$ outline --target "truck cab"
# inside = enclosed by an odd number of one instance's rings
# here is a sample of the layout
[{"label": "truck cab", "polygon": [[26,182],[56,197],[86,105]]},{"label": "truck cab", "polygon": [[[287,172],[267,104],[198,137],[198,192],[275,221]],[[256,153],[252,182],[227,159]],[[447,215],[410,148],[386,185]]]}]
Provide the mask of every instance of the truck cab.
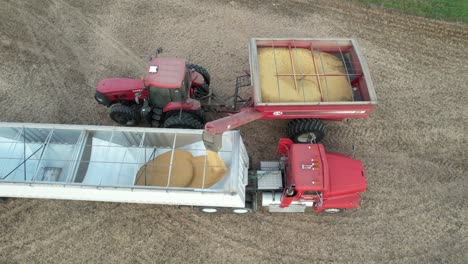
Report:
[{"label": "truck cab", "polygon": [[[335,213],[340,212],[346,209],[352,209],[358,207],[361,203],[361,199],[360,194],[366,190],[367,186],[364,170],[362,162],[341,154],[333,153],[327,153],[322,144],[295,144],[289,139],[281,139],[278,147],[277,154],[281,155],[282,165],[281,176],[283,185],[281,189],[270,191],[263,190],[263,195],[262,206],[268,206],[272,212],[291,211],[304,211],[306,207],[312,207],[315,212],[319,212],[324,211],[330,213]],[[263,186],[260,180],[260,188]]]}]

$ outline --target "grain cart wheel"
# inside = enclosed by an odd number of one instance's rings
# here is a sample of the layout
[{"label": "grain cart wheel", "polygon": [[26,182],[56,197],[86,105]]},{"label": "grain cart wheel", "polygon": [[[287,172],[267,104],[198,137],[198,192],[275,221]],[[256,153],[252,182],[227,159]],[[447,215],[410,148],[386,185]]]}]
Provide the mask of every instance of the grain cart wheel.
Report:
[{"label": "grain cart wheel", "polygon": [[187,64],[187,66],[189,69],[193,69],[197,72],[202,75],[204,79],[206,84],[207,84],[207,88],[210,84],[210,76],[207,70],[201,66],[200,66],[196,64]]},{"label": "grain cart wheel", "polygon": [[324,212],[330,214],[335,214],[343,212],[343,209],[337,208],[327,208],[329,209],[324,209]]},{"label": "grain cart wheel", "polygon": [[164,122],[163,127],[166,128],[177,128],[196,129],[201,129],[204,127],[202,123],[199,119],[192,114],[191,113],[183,112],[179,113],[181,114],[175,114],[168,117]]},{"label": "grain cart wheel", "polygon": [[296,119],[288,122],[288,136],[296,143],[317,143],[322,140],[325,135],[325,127],[323,123],[318,119]]},{"label": "grain cart wheel", "polygon": [[129,126],[133,126],[137,125],[140,120],[140,115],[135,110],[128,106],[122,105],[115,105],[111,107],[110,114],[109,114],[111,119],[116,122],[122,125]]}]

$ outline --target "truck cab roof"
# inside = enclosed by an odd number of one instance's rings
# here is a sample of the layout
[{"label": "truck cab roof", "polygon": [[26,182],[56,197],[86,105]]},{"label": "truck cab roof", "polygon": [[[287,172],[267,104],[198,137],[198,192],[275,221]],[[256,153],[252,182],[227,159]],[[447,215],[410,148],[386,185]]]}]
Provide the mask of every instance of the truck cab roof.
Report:
[{"label": "truck cab roof", "polygon": [[148,69],[146,76],[145,83],[148,86],[153,86],[157,88],[176,89],[180,88],[185,77],[186,71],[186,63],[184,59],[176,58],[155,58],[150,61]]},{"label": "truck cab roof", "polygon": [[290,161],[288,170],[290,170],[288,174],[291,177],[290,182],[296,184],[296,191],[305,191],[309,190],[320,191],[324,190],[324,178],[327,168],[325,157],[325,150],[322,144],[292,144],[290,146],[289,157]]},{"label": "truck cab roof", "polygon": [[323,144],[291,144],[289,147],[289,163],[288,182],[296,185],[295,189],[300,192],[307,191],[321,191],[325,197],[337,196],[361,192],[365,191],[367,187],[366,179],[362,162],[341,154],[336,153],[326,152]]}]

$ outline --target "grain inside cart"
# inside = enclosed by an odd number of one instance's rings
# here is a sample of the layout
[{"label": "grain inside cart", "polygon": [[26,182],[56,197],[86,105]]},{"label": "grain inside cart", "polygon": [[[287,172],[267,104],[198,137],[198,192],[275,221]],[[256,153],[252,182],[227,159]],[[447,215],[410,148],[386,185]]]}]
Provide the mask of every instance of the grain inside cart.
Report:
[{"label": "grain inside cart", "polygon": [[207,147],[215,149],[219,147],[219,135],[226,131],[240,126],[258,119],[291,119],[288,129],[290,138],[296,142],[318,142],[325,134],[324,126],[319,120],[342,120],[346,118],[364,118],[369,116],[377,102],[376,96],[367,65],[355,39],[310,39],[252,38],[249,43],[250,75],[239,77],[236,82],[235,100],[234,109],[238,113],[206,124],[204,138]]}]

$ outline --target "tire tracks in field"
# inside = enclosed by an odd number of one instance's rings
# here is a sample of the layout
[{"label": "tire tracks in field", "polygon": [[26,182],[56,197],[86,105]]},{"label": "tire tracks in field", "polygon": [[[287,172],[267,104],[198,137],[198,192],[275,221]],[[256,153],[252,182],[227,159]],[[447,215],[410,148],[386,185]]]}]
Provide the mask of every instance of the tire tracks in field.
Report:
[{"label": "tire tracks in field", "polygon": [[[395,51],[397,54],[402,53],[408,58],[420,60],[419,54],[424,54],[425,58],[421,62],[429,65],[432,63],[438,63],[447,56],[456,54],[446,61],[453,67],[463,65],[465,61],[468,42],[468,27],[464,24],[459,24],[428,19],[402,14],[376,8],[367,9],[354,4],[350,4],[334,1],[322,2],[313,6],[317,9],[325,11],[342,23],[355,25],[353,35],[358,35],[360,39],[366,39],[373,42],[377,37],[380,47]],[[443,49],[433,50],[427,50],[428,45],[423,44],[427,42],[433,47],[433,41],[437,41]],[[302,7],[301,10],[307,10],[311,8],[302,2],[298,3]],[[385,28],[391,30],[395,34],[389,34],[388,30],[382,30]],[[373,32],[372,39],[369,38],[368,32]],[[420,41],[421,36],[424,36],[425,42]],[[447,38],[453,40],[447,44]],[[404,47],[399,43],[405,43]]]},{"label": "tire tracks in field", "polygon": [[[108,219],[104,217],[94,218],[92,222],[88,221],[81,222],[77,226],[76,221],[63,221],[58,225],[52,225],[38,236],[38,232],[26,232],[29,234],[35,234],[27,238],[24,237],[20,240],[11,241],[0,248],[0,252],[10,252],[11,259],[14,259],[16,255],[22,255],[20,257],[36,255],[36,252],[41,251],[60,241],[66,242],[66,238],[71,237],[71,234],[77,234],[85,230],[89,229],[93,230],[97,226],[107,221]],[[58,201],[24,200],[26,201],[21,205],[23,206],[15,207],[15,214],[14,216],[25,213],[24,209],[36,208],[34,210],[53,209],[62,202]],[[118,203],[109,210],[106,210],[106,214],[112,215],[118,208]],[[15,251],[21,251],[21,254],[16,254]],[[33,215],[37,217],[37,213],[33,211]],[[57,215],[54,217],[61,217],[61,215]],[[52,208],[48,207],[52,204]],[[10,222],[14,222],[12,218]],[[83,225],[84,222],[87,225]]]},{"label": "tire tracks in field", "polygon": [[353,3],[348,3],[341,1],[321,1],[322,3],[318,7],[328,10],[356,18],[356,20],[364,20],[370,24],[384,24],[402,31],[415,31],[428,37],[432,37],[435,35],[452,40],[463,42],[467,42],[468,27],[465,23],[448,22],[405,14],[387,9],[361,6]]}]

